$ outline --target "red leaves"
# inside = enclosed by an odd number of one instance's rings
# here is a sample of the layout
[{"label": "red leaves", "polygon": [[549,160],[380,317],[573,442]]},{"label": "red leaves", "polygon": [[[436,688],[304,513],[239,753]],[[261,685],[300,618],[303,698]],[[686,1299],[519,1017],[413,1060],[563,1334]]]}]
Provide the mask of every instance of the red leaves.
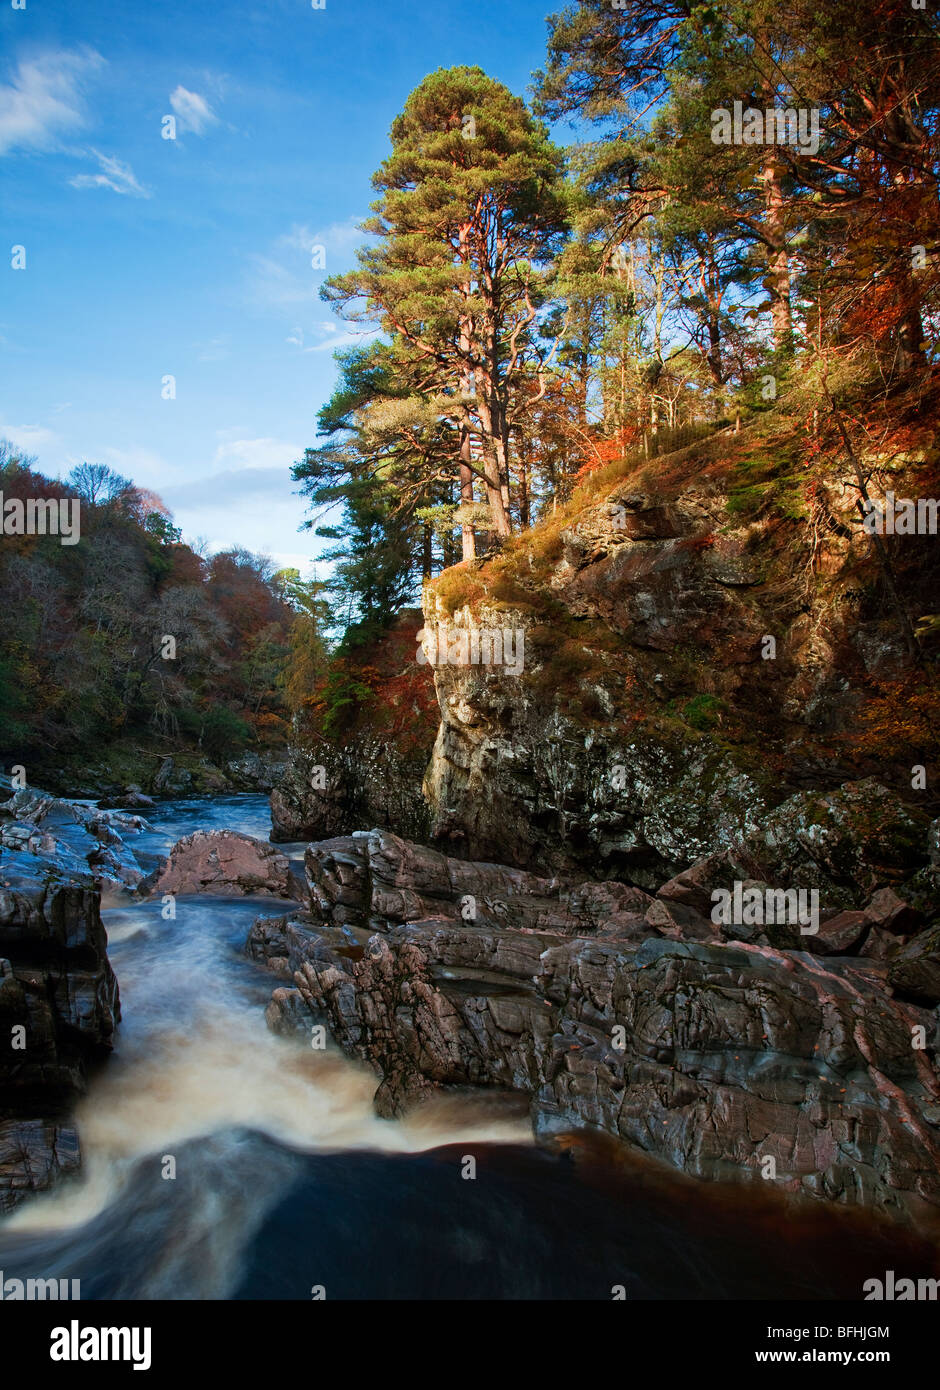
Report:
[{"label": "red leaves", "polygon": [[608,438],[589,439],[583,449],[585,460],[575,476],[579,480],[587,476],[599,468],[621,457],[634,447],[641,432],[636,426],[623,426]]}]

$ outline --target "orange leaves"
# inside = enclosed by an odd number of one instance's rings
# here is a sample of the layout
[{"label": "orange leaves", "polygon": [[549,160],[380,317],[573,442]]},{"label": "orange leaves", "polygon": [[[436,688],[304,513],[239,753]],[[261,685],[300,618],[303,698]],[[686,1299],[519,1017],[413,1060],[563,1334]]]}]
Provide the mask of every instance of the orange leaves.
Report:
[{"label": "orange leaves", "polygon": [[431,746],[437,726],[439,714],[431,667],[417,663],[417,633],[423,621],[415,612],[406,612],[393,628],[368,644],[332,659],[324,678],[304,703],[319,732],[344,739],[363,733],[394,738],[403,751]]},{"label": "orange leaves", "polygon": [[623,426],[608,438],[589,439],[582,450],[585,460],[575,477],[579,480],[619,458],[633,448],[641,431],[635,426]]},{"label": "orange leaves", "polygon": [[940,679],[932,672],[917,672],[903,680],[877,682],[874,698],[864,707],[859,716],[861,728],[853,739],[863,751],[879,757],[902,760],[929,760],[940,755]]}]

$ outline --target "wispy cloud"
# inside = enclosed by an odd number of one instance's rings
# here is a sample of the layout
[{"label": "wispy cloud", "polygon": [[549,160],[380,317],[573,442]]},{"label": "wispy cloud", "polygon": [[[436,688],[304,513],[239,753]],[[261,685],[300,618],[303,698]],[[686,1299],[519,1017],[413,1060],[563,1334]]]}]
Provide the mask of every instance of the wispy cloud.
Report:
[{"label": "wispy cloud", "polygon": [[84,125],[86,120],[82,89],[85,80],[104,65],[105,60],[91,48],[72,52],[52,51],[20,63],[10,81],[0,87],[0,155],[15,149],[47,149],[55,147],[59,137]]},{"label": "wispy cloud", "polygon": [[303,447],[296,443],[269,437],[255,438],[239,438],[227,440],[218,446],[214,460],[215,466],[226,466],[228,470],[257,470],[277,468],[287,470],[303,453]]},{"label": "wispy cloud", "polygon": [[30,454],[55,446],[59,441],[59,435],[46,427],[33,424],[25,424],[17,425],[0,422],[0,438],[8,439],[20,449]]},{"label": "wispy cloud", "polygon": [[218,123],[218,119],[205,97],[178,84],[170,96],[170,103],[177,120],[177,128],[180,133],[191,132],[200,136],[209,125]]},{"label": "wispy cloud", "polygon": [[[62,137],[87,124],[84,89],[88,79],[105,65],[105,59],[94,50],[86,48],[74,51],[57,50],[20,62],[10,81],[0,87],[0,155],[16,150],[46,150],[59,148]],[[105,188],[120,194],[149,198],[152,194],[140,184],[128,163],[93,149],[82,155],[98,160],[99,172],[74,175],[68,182],[76,189]]]},{"label": "wispy cloud", "polygon": [[[107,446],[96,451],[96,457],[101,457],[118,472],[143,485],[157,487],[162,485],[163,480],[172,476],[174,469],[159,453],[142,447],[121,448]],[[181,468],[180,472],[187,471]]]},{"label": "wispy cloud", "polygon": [[315,323],[312,330],[315,335],[319,335],[319,340],[311,343],[306,343],[305,332],[302,327],[296,327],[285,341],[305,353],[333,351],[339,348],[367,342],[379,335],[377,330],[356,330],[345,328],[336,320]]},{"label": "wispy cloud", "polygon": [[129,164],[114,157],[105,155],[93,148],[90,152],[99,162],[100,172],[96,174],[83,174],[75,176],[69,180],[71,186],[79,189],[98,188],[107,188],[118,194],[146,198],[150,198],[153,193],[140,184]]},{"label": "wispy cloud", "polygon": [[359,218],[329,225],[316,231],[305,224],[296,224],[276,239],[266,254],[257,254],[251,257],[246,291],[250,302],[258,308],[282,311],[318,301],[320,287],[325,277],[349,264],[353,248],[365,239],[358,229]]}]

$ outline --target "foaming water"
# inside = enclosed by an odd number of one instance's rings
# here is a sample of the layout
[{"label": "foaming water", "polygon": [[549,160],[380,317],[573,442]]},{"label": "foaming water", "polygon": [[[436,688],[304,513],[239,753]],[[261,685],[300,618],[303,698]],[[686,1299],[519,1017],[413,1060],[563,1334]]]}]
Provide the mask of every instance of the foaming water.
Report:
[{"label": "foaming water", "polygon": [[[76,1264],[110,1268],[109,1296],[152,1297],[223,1297],[236,1276],[239,1257],[270,1206],[284,1194],[301,1154],[362,1150],[404,1155],[451,1142],[527,1142],[529,1125],[451,1102],[429,1108],[406,1123],[381,1120],[372,1109],[376,1075],[334,1050],[314,1050],[300,1038],[278,1038],[267,1030],[263,1010],[274,980],[243,955],[247,931],[255,916],[291,910],[291,903],[202,896],[176,899],[176,920],[165,920],[160,901],[103,912],[109,935],[109,954],[120,983],[123,1017],[114,1054],[97,1073],[75,1114],[83,1149],[83,1174],[20,1206],[0,1226],[0,1264],[8,1276],[40,1263],[49,1277],[77,1277]],[[136,1247],[151,1252],[144,1264],[124,1249],[130,1231]],[[174,1159],[176,1178],[162,1176]]]}]

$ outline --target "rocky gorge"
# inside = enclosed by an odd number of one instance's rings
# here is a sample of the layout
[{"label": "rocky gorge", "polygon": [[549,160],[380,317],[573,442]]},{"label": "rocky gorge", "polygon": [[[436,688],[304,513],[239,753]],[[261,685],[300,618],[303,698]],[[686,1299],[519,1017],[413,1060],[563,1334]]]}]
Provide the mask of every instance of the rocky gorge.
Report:
[{"label": "rocky gorge", "polygon": [[[932,1224],[940,1206],[940,811],[926,778],[903,778],[905,750],[885,761],[849,735],[869,706],[873,672],[903,675],[906,663],[896,623],[846,522],[849,500],[832,485],[810,585],[804,552],[774,519],[726,522],[731,487],[716,463],[730,445],[707,440],[672,460],[673,489],[634,478],[595,490],[526,545],[444,573],[425,588],[425,629],[512,631],[527,655],[517,669],[426,661],[441,715],[430,763],[385,737],[298,748],[271,792],[272,841],[308,843],[289,852],[233,829],[195,829],[157,853],[147,849],[149,793],[118,783],[95,806],[19,789],[0,810],[3,876],[0,1005],[13,1059],[4,1072],[2,1198],[7,1207],[79,1166],[79,1142],[67,1116],[112,1042],[119,1005],[100,915],[101,901],[157,903],[171,898],[277,899],[248,933],[247,956],[276,977],[265,1019],[272,1033],[293,1038],[320,1027],[374,1074],[377,1114],[397,1118],[450,1091],[527,1109],[537,1136],[595,1131],[694,1179],[762,1183],[777,1191]],[[244,785],[271,785],[277,769],[246,760]]]},{"label": "rocky gorge", "polygon": [[[248,932],[246,954],[276,977],[265,1019],[272,1033],[302,1040],[320,1026],[376,1075],[374,1106],[381,1117],[406,1116],[440,1094],[482,1095],[493,1106],[528,1107],[536,1136],[601,1132],[661,1164],[714,1183],[746,1182],[931,1225],[940,1201],[940,946],[932,886],[940,867],[937,827],[871,778],[818,798],[801,792],[780,805],[763,829],[701,859],[655,889],[456,858],[378,828],[315,842],[305,849],[303,882],[277,847],[234,830],[199,830],[176,841],[164,857],[146,853],[143,818],[23,791],[4,805],[4,1036],[28,1040],[22,1055],[4,1069],[2,1193],[5,1210],[80,1168],[80,1143],[70,1113],[113,1042],[120,1007],[99,910],[101,895],[127,903],[271,898],[277,906]],[[808,931],[790,910],[722,921],[713,903],[736,884],[759,898],[809,882],[817,896],[816,920]]]},{"label": "rocky gorge", "polygon": [[[765,423],[718,433],[652,462],[624,462],[591,477],[566,505],[489,558],[453,566],[424,585],[422,660],[439,708],[437,735],[426,761],[387,736],[295,748],[272,794],[274,838],[323,838],[374,824],[456,856],[632,882],[650,888],[760,827],[779,804],[798,793],[819,794],[871,777],[891,787],[916,814],[940,815],[940,803],[927,770],[937,740],[930,693],[936,667],[937,625],[924,627],[913,663],[909,643],[913,622],[936,607],[940,572],[931,536],[894,537],[885,568],[857,523],[855,492],[838,466],[821,471],[808,494],[793,433],[770,437]],[[521,670],[495,662],[435,661],[430,645],[441,629],[456,639],[506,632],[521,646]],[[870,485],[921,494],[934,487],[935,451],[928,441],[891,466],[869,459]]]},{"label": "rocky gorge", "polygon": [[[847,780],[875,775],[936,816],[940,808],[930,782],[911,777],[931,743],[929,724],[910,726],[911,662],[898,612],[873,549],[855,521],[854,492],[837,469],[818,480],[807,498],[794,460],[795,476],[779,476],[793,444],[770,441],[745,428],[738,434],[719,434],[653,463],[619,468],[620,476],[601,476],[561,511],[489,562],[447,572],[425,587],[425,627],[518,632],[525,645],[524,671],[517,677],[498,665],[438,663],[433,672],[442,720],[423,786],[433,813],[432,840],[449,853],[619,878],[652,886],[759,826],[779,803],[798,791],[826,792]],[[939,575],[930,536],[895,543],[890,562],[913,614],[933,610]],[[929,447],[897,470],[897,487],[923,492],[932,477]],[[930,649],[921,648],[921,660],[931,669]]]},{"label": "rocky gorge", "polygon": [[[940,1204],[940,808],[918,753],[932,737],[916,724],[904,627],[871,547],[854,523],[854,491],[834,469],[805,496],[798,476],[781,480],[781,452],[746,429],[706,439],[656,462],[599,474],[570,505],[489,560],[453,567],[424,587],[424,649],[440,706],[440,729],[422,783],[431,823],[422,834],[415,791],[388,748],[370,761],[371,801],[355,803],[359,818],[376,809],[375,829],[355,831],[337,811],[349,789],[338,761],[322,790],[308,776],[317,753],[299,751],[272,797],[275,825],[320,832],[306,854],[308,909],[255,924],[247,949],[280,977],[267,1018],[280,1033],[323,1023],[345,1048],[377,1071],[379,1112],[396,1115],[439,1089],[483,1086],[526,1096],[537,1131],[594,1127],[699,1178],[761,1180],[813,1197],[913,1217]],[[804,933],[795,918],[712,920],[718,896],[730,893],[816,895],[816,927]],[[435,659],[428,640],[443,631],[472,638],[504,631],[526,655],[521,667]],[[936,591],[936,559],[929,540],[913,540],[890,557],[912,603],[929,609]],[[897,487],[922,492],[930,450],[897,465]]]},{"label": "rocky gorge", "polygon": [[6,777],[9,799],[0,805],[0,1031],[4,1053],[0,1076],[0,1212],[11,1210],[30,1194],[43,1191],[81,1168],[81,1142],[72,1112],[114,1047],[121,1010],[118,981],[110,962],[101,905],[127,904],[181,894],[292,899],[300,893],[286,857],[264,842],[234,831],[198,832],[177,841],[170,870],[166,857],[146,847],[154,828],[141,815],[53,796],[34,788],[13,789]]}]

